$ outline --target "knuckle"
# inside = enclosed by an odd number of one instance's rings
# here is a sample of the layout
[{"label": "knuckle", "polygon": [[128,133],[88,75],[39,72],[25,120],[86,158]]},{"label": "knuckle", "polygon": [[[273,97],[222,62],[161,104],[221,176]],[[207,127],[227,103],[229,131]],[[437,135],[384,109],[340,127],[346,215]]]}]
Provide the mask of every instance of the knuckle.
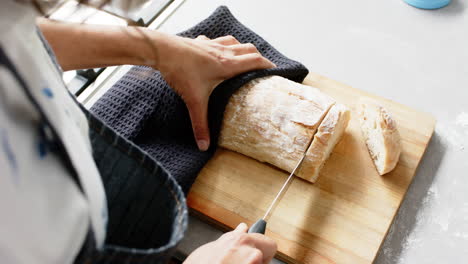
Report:
[{"label": "knuckle", "polygon": [[225,53],[219,52],[221,53],[216,54],[216,57],[217,61],[223,65],[228,64],[231,62],[231,58]]},{"label": "knuckle", "polygon": [[228,35],[227,34],[226,39],[231,40],[237,40],[234,36],[230,35]]},{"label": "knuckle", "polygon": [[238,243],[243,234],[237,233],[232,233],[231,236],[232,241]]},{"label": "knuckle", "polygon": [[223,45],[221,44],[217,44],[216,47],[221,53],[224,53],[231,50],[232,49],[228,46]]},{"label": "knuckle", "polygon": [[257,50],[256,46],[255,45],[251,43],[246,43],[248,44],[244,44],[248,49],[253,50]]},{"label": "knuckle", "polygon": [[203,129],[201,125],[195,125],[192,129],[194,130],[194,134],[193,134],[195,137],[195,139],[203,139],[207,137],[208,133],[207,134],[206,129]]},{"label": "knuckle", "polygon": [[230,245],[230,247],[234,248],[238,248],[242,246],[243,245],[239,244],[239,234],[230,232],[228,233],[227,233],[222,236],[222,240],[226,245]]},{"label": "knuckle", "polygon": [[247,234],[240,234],[238,238],[238,243],[241,245],[247,245],[251,243],[252,242],[252,238]]},{"label": "knuckle", "polygon": [[269,239],[271,247],[275,252],[277,249],[277,245],[276,241],[272,240],[274,239]]},{"label": "knuckle", "polygon": [[253,59],[254,61],[260,63],[261,61],[262,63],[264,59],[262,55],[257,53],[253,55]]},{"label": "knuckle", "polygon": [[261,264],[263,261],[263,254],[261,250],[254,248],[256,249],[253,249],[251,254],[250,261],[249,263],[254,264]]},{"label": "knuckle", "polygon": [[239,249],[240,248],[234,247],[230,247],[228,250],[229,254],[232,255],[236,253]]},{"label": "knuckle", "polygon": [[234,45],[232,46],[225,46],[226,50],[227,50],[233,54],[236,52],[237,47]]},{"label": "knuckle", "polygon": [[277,245],[275,241],[271,239],[269,239],[267,243],[268,248],[275,252],[277,251]]}]

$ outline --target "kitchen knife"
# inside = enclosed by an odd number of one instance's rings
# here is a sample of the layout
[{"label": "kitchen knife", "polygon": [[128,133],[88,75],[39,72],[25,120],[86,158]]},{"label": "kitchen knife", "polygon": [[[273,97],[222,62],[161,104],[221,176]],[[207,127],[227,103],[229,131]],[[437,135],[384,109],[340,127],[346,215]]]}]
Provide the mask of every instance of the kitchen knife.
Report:
[{"label": "kitchen knife", "polygon": [[309,142],[305,152],[302,157],[293,170],[281,188],[267,210],[264,216],[256,222],[249,228],[248,233],[258,233],[265,234],[267,219],[269,218],[272,211],[275,206],[282,197],[288,188],[291,183],[295,173],[302,163],[305,158],[307,151],[308,147],[309,147],[311,142]]}]

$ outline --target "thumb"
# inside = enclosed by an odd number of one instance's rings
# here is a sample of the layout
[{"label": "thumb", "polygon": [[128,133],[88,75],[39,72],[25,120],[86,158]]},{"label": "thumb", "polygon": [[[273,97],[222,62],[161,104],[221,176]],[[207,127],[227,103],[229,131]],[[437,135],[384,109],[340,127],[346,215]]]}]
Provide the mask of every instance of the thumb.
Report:
[{"label": "thumb", "polygon": [[198,147],[201,151],[206,151],[209,147],[210,143],[210,139],[208,123],[207,115],[208,105],[208,100],[203,100],[199,101],[196,101],[188,103],[187,104],[190,116],[193,131],[195,139],[197,143]]},{"label": "thumb", "polygon": [[245,233],[247,232],[248,228],[247,224],[246,224],[242,222],[243,223],[241,223],[236,227],[234,231],[238,232]]}]

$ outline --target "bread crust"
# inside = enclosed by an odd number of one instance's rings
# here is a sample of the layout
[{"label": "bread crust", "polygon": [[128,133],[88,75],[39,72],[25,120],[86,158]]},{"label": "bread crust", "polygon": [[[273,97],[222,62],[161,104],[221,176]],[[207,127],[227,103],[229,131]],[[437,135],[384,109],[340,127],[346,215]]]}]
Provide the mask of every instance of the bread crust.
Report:
[{"label": "bread crust", "polygon": [[253,80],[242,87],[233,94],[225,110],[219,141],[220,146],[240,153],[263,162],[269,163],[288,172],[292,171],[302,156],[320,124],[331,107],[335,104],[335,100],[315,88],[297,83],[278,76],[270,76]]},{"label": "bread crust", "polygon": [[[370,99],[361,99],[359,103],[359,108],[361,127],[362,133],[365,139],[368,150],[379,174],[383,175],[393,170],[398,163],[401,152],[401,139],[398,131],[396,122],[392,117],[388,110],[376,102]],[[379,140],[382,140],[383,149],[379,151],[375,151],[375,147],[370,139],[370,133],[366,127],[365,123],[374,121],[376,127],[381,135]],[[375,115],[374,118],[369,116],[369,111],[374,111]],[[367,120],[369,119],[376,119],[374,120]]]},{"label": "bread crust", "polygon": [[320,125],[306,154],[305,159],[297,176],[302,178],[311,182],[316,182],[320,174],[322,168],[345,131],[350,119],[350,113],[347,107],[341,104],[334,104],[329,111]]}]

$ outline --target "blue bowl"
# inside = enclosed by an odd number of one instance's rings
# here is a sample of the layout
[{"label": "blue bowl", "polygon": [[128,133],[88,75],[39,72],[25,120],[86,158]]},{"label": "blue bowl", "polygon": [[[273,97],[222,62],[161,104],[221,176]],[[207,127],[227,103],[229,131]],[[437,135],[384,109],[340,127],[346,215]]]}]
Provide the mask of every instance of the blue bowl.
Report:
[{"label": "blue bowl", "polygon": [[436,9],[441,8],[449,4],[451,0],[403,0],[408,4],[417,8],[426,9]]}]

